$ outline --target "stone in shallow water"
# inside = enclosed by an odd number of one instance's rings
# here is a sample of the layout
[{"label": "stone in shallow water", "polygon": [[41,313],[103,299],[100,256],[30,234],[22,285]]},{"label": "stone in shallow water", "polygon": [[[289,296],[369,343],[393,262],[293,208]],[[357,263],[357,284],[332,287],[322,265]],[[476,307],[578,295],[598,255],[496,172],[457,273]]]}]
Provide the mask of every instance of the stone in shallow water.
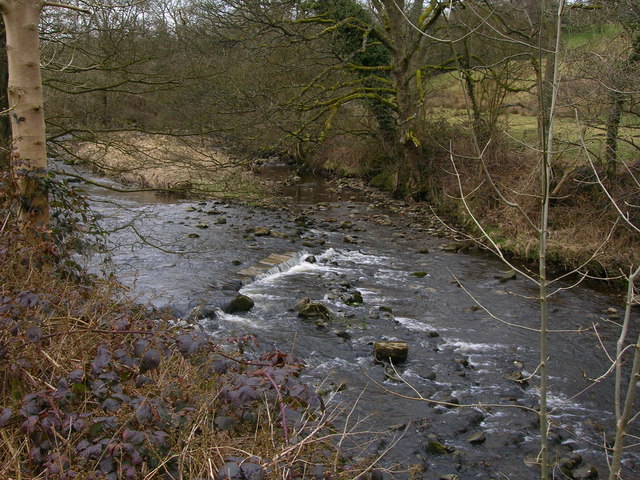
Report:
[{"label": "stone in shallow water", "polygon": [[484,443],[486,440],[486,436],[484,432],[477,432],[472,434],[467,438],[468,442],[475,445]]},{"label": "stone in shallow water", "polygon": [[433,455],[441,455],[445,454],[450,453],[450,449],[448,447],[437,441],[429,441],[425,446],[426,453]]},{"label": "stone in shallow water", "polygon": [[294,308],[298,313],[298,317],[306,319],[331,319],[331,313],[329,309],[323,304],[319,302],[311,302],[309,298],[304,298],[295,304]]},{"label": "stone in shallow water", "polygon": [[233,313],[246,312],[252,309],[254,304],[253,300],[247,296],[239,294],[233,299],[232,299],[224,310],[227,313]]},{"label": "stone in shallow water", "polygon": [[353,292],[353,293],[345,295],[342,298],[345,304],[353,306],[358,306],[364,303],[363,297],[361,293],[357,290]]},{"label": "stone in shallow water", "polygon": [[298,316],[302,318],[330,318],[331,314],[326,306],[319,302],[310,302],[302,308],[298,313]]},{"label": "stone in shallow water", "polygon": [[405,361],[408,356],[408,343],[401,341],[379,341],[374,344],[374,352],[375,358],[379,361],[390,361],[394,363],[399,363]]}]

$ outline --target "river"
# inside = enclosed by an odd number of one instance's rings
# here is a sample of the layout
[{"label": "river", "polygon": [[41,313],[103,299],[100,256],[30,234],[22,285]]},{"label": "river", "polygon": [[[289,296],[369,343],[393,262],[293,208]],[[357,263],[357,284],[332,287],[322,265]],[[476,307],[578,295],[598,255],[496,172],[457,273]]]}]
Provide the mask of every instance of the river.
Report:
[{"label": "river", "polygon": [[[452,240],[432,235],[440,229],[403,212],[409,209],[400,201],[367,200],[362,195],[315,178],[301,178],[288,188],[289,199],[275,209],[254,208],[223,201],[174,200],[147,193],[118,193],[87,186],[94,209],[104,227],[114,231],[109,238],[112,262],[118,276],[141,302],[172,308],[181,317],[199,312],[200,324],[219,340],[236,333],[256,335],[262,347],[294,352],[307,362],[306,381],[321,390],[328,406],[353,407],[348,428],[379,432],[362,453],[376,456],[388,450],[379,463],[388,478],[418,478],[502,479],[537,479],[537,470],[525,462],[538,452],[537,415],[531,410],[537,403],[538,336],[535,330],[539,317],[535,287],[521,275],[507,281],[499,278],[508,268],[484,252],[459,252],[450,246]],[[622,312],[618,298],[589,288],[560,289],[551,299],[551,329],[550,352],[551,453],[554,458],[577,453],[583,458],[582,473],[592,464],[606,477],[606,460],[603,450],[604,435],[610,440],[613,426],[612,382],[609,377],[594,383],[611,366],[602,346],[611,352],[618,333],[615,311]],[[401,383],[372,358],[372,343],[381,340],[400,340],[409,343],[409,358],[397,368]],[[304,297],[323,302],[334,314],[333,324],[320,326],[300,319],[291,307]],[[242,282],[238,274],[273,253],[291,256],[288,264],[256,279]],[[248,313],[226,314],[217,309],[239,291],[256,302]],[[640,450],[636,445],[624,455],[624,479],[639,478]],[[409,397],[459,402],[476,407],[454,408],[392,395],[387,390]],[[363,303],[349,306],[344,299],[358,291]],[[272,234],[260,237],[252,233],[255,227],[267,227]]]}]

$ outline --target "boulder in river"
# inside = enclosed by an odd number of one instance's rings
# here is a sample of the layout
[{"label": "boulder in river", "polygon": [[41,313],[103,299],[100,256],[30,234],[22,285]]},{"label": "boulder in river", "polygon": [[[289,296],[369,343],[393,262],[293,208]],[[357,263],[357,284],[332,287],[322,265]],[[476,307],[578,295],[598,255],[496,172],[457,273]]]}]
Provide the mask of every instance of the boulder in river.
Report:
[{"label": "boulder in river", "polygon": [[374,355],[377,361],[390,361],[394,363],[399,363],[405,361],[408,356],[408,343],[401,341],[379,341],[374,344]]},{"label": "boulder in river", "polygon": [[319,302],[312,302],[309,298],[305,298],[296,303],[294,308],[298,313],[298,317],[308,319],[315,319],[313,320],[322,319],[330,320],[332,316],[330,310],[323,304]]},{"label": "boulder in river", "polygon": [[227,313],[233,313],[246,312],[252,309],[254,305],[253,300],[247,296],[239,294],[233,298],[225,308],[224,311]]}]

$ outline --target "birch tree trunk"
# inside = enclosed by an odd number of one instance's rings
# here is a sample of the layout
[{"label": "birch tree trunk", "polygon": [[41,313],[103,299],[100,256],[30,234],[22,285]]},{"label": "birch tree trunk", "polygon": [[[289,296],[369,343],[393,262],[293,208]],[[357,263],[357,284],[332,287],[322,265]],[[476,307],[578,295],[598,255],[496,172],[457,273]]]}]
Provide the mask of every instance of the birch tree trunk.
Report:
[{"label": "birch tree trunk", "polygon": [[41,181],[47,170],[43,90],[42,86],[40,66],[39,33],[38,29],[40,14],[45,3],[40,0],[0,0],[0,10],[5,24],[8,68],[9,75],[8,86],[8,99],[12,138],[12,149],[10,153],[11,166],[16,180],[19,198],[18,217],[22,222],[31,221],[35,226],[42,227],[47,223],[49,214],[47,193]]},{"label": "birch tree trunk", "polygon": [[[0,110],[6,111],[8,107],[7,95],[8,85],[8,70],[6,54],[6,46],[4,22],[2,21],[0,25]],[[9,165],[10,133],[9,116],[5,114],[0,117],[0,172],[8,171]]]}]

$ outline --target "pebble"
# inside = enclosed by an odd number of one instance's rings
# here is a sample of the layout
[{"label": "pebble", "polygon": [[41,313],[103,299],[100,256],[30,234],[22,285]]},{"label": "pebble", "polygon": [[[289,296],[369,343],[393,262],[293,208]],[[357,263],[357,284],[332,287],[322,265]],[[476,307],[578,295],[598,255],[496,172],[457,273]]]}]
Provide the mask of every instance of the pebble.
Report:
[{"label": "pebble", "polygon": [[485,442],[486,440],[486,436],[484,432],[477,432],[472,434],[467,438],[468,442],[474,445],[481,444]]}]

